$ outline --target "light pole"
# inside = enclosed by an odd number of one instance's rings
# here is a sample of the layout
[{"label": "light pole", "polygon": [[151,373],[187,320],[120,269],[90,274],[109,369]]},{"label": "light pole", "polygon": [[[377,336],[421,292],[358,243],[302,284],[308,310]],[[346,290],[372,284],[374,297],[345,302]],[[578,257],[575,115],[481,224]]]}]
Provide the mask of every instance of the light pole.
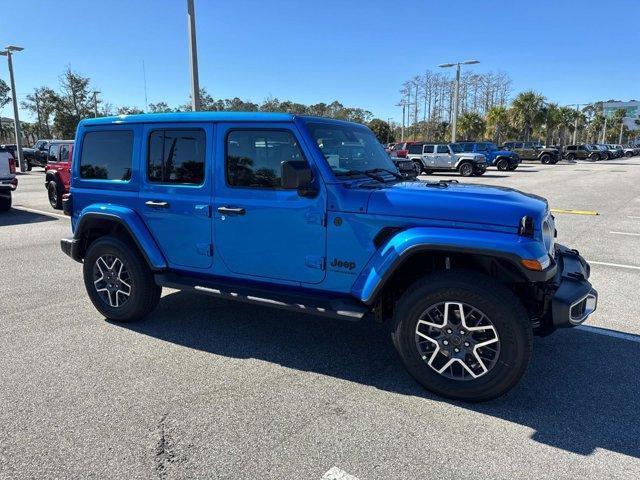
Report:
[{"label": "light pole", "polygon": [[21,172],[24,172],[28,169],[22,151],[22,135],[19,117],[16,91],[13,71],[12,58],[12,52],[18,52],[23,50],[24,48],[10,45],[0,52],[0,54],[7,57],[10,80],[12,94],[14,117],[14,128],[16,140],[16,151],[18,156],[18,160]]},{"label": "light pole", "polygon": [[195,26],[195,15],[194,0],[187,0],[188,14],[189,47],[191,74],[191,87],[192,107],[192,111],[196,111],[200,110],[200,97],[198,73],[197,48]]},{"label": "light pole", "polygon": [[454,95],[454,102],[452,117],[452,137],[451,141],[456,143],[457,122],[459,103],[460,74],[460,65],[465,65],[476,64],[481,63],[477,60],[470,60],[462,62],[441,64],[437,66],[443,68],[447,68],[451,67],[456,66],[456,75]]},{"label": "light pole", "polygon": [[102,93],[99,91],[93,91],[93,95],[94,111],[94,118],[97,118],[98,116],[98,107],[97,94]]}]

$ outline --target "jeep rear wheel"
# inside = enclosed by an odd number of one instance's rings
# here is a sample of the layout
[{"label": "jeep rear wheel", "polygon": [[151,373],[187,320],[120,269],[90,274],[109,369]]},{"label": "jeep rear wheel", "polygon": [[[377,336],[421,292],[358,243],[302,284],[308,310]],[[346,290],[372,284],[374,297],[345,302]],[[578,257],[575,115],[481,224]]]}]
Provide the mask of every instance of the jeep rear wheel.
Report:
[{"label": "jeep rear wheel", "polygon": [[423,170],[423,166],[422,163],[418,160],[413,160],[413,167],[416,174],[416,175],[420,175],[421,174]]},{"label": "jeep rear wheel", "polygon": [[571,161],[575,160],[576,156],[575,154],[571,153],[569,154],[567,154],[566,159],[570,161]]},{"label": "jeep rear wheel", "polygon": [[62,209],[62,199],[61,190],[57,180],[54,179],[49,182],[47,187],[48,197],[51,206],[55,209]]},{"label": "jeep rear wheel", "polygon": [[470,271],[454,272],[449,271],[426,276],[414,284],[402,295],[395,313],[394,343],[407,369],[416,380],[428,390],[445,397],[472,402],[488,400],[500,396],[512,388],[522,376],[529,362],[532,349],[532,330],[525,310],[520,302],[506,287],[487,276]]},{"label": "jeep rear wheel", "polygon": [[139,252],[129,244],[119,238],[112,236],[105,236],[93,242],[90,246],[84,259],[83,272],[85,287],[89,296],[97,310],[109,320],[125,322],[141,319],[151,312],[156,306],[160,298],[161,288],[155,283],[153,275],[146,262]]},{"label": "jeep rear wheel", "polygon": [[474,171],[472,164],[468,162],[463,162],[459,167],[459,172],[461,176],[466,177],[473,175]]},{"label": "jeep rear wheel", "polygon": [[504,159],[499,159],[496,165],[498,170],[501,171],[505,171],[509,170],[509,164],[508,160],[503,158]]}]

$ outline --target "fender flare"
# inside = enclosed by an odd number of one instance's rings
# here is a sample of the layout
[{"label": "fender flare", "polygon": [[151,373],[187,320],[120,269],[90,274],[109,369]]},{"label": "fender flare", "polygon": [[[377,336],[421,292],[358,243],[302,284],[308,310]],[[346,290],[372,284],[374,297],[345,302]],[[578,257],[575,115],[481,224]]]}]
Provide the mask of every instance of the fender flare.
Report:
[{"label": "fender flare", "polygon": [[83,209],[79,216],[74,231],[74,239],[80,240],[85,232],[95,220],[104,220],[117,223],[125,229],[136,244],[139,250],[147,262],[148,266],[155,271],[162,270],[167,268],[167,263],[165,258],[146,225],[137,213],[131,209],[126,207],[106,204],[94,204]]},{"label": "fender flare", "polygon": [[487,256],[505,260],[514,266],[530,282],[545,281],[554,276],[558,267],[553,260],[546,269],[540,272],[528,270],[520,263],[520,259],[539,259],[549,255],[541,242],[520,236],[516,233],[491,232],[466,229],[431,227],[412,227],[397,233],[375,252],[352,286],[350,294],[369,305],[373,304],[392,274],[399,268],[415,253],[434,252],[468,253]]}]

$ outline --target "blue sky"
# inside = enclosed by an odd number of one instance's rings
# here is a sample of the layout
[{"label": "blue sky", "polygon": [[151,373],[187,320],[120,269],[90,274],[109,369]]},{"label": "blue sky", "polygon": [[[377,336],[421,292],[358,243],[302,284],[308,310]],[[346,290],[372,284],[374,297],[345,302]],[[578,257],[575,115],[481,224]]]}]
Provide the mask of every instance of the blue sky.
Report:
[{"label": "blue sky", "polygon": [[[347,105],[365,108],[382,118],[401,118],[397,104],[401,82],[441,63],[477,57],[482,63],[471,67],[480,72],[502,70],[511,76],[515,92],[531,88],[562,104],[613,98],[623,100],[640,99],[640,2],[636,0],[533,0],[525,1],[329,0],[196,0],[197,28],[201,84],[216,98],[238,97],[259,102],[269,96],[307,103],[338,100]],[[0,45],[15,44],[26,48],[13,58],[19,99],[41,84],[57,88],[59,76],[67,66],[90,78],[105,100],[117,106],[144,106],[142,60],[146,65],[148,102],[165,101],[171,105],[186,103],[189,90],[186,0],[116,0],[88,1],[0,0],[3,23],[0,33]],[[0,78],[9,81],[4,59],[0,56]],[[1,112],[7,117],[11,110],[9,105]]]}]

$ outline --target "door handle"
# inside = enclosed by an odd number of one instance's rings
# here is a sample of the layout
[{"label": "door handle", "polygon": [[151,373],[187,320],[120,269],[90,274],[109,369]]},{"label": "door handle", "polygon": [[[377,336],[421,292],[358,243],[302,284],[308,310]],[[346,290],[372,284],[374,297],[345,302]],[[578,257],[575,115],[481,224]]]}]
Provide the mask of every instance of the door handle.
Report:
[{"label": "door handle", "polygon": [[163,201],[155,201],[149,200],[151,201],[146,201],[145,204],[147,207],[154,208],[169,208],[170,205],[169,202]]},{"label": "door handle", "polygon": [[245,215],[246,213],[245,209],[240,207],[232,207],[224,206],[218,208],[217,211],[222,214],[231,215]]}]

